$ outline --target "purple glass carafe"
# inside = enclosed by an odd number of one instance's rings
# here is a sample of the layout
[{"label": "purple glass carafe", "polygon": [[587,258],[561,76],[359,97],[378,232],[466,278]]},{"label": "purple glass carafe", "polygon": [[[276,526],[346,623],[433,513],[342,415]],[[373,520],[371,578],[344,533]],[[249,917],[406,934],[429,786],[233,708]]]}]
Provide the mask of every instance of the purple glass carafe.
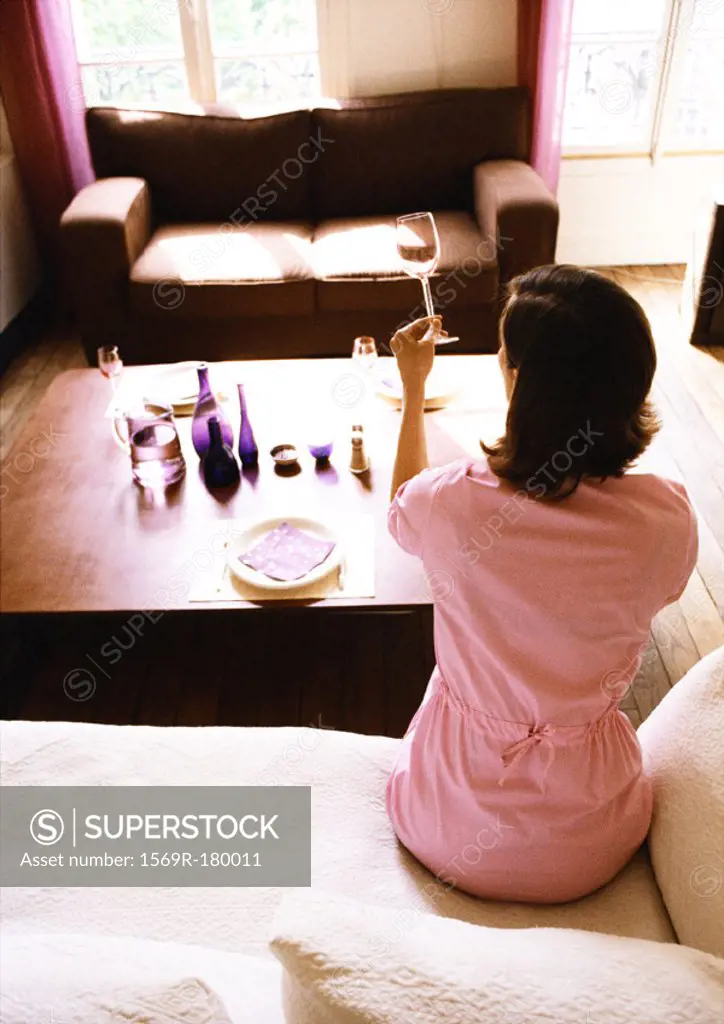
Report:
[{"label": "purple glass carafe", "polygon": [[232,487],[238,483],[240,478],[239,468],[232,449],[224,442],[217,417],[211,416],[208,421],[209,441],[209,447],[203,458],[203,471],[205,483],[208,489]]},{"label": "purple glass carafe", "polygon": [[243,383],[238,383],[238,388],[240,411],[239,446],[238,448],[240,460],[243,467],[252,467],[258,465],[258,450],[247,410]]},{"label": "purple glass carafe", "polygon": [[223,441],[229,448],[233,447],[233,431],[221,407],[211,389],[209,378],[209,369],[207,363],[200,363],[197,369],[199,384],[199,393],[193,414],[192,429],[192,443],[199,458],[203,458],[209,448],[210,443],[209,426],[210,418],[215,417],[218,421]]}]

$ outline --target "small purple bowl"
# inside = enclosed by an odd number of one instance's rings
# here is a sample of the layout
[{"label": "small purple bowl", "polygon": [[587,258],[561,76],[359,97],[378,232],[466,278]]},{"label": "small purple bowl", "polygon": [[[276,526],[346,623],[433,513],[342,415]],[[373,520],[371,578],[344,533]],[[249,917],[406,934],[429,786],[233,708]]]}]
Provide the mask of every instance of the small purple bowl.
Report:
[{"label": "small purple bowl", "polygon": [[331,441],[320,445],[312,444],[308,444],[308,449],[313,458],[317,461],[322,461],[329,458],[333,450],[333,442]]}]

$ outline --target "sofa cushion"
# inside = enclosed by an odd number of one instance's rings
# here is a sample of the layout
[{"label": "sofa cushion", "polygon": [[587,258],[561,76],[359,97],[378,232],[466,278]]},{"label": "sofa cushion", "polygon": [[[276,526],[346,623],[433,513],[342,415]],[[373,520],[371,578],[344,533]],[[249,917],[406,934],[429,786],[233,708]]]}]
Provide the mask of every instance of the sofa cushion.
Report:
[{"label": "sofa cushion", "polygon": [[717,1024],[724,1008],[724,960],[684,947],[570,930],[524,929],[513,932],[429,917],[412,918],[385,907],[300,891],[286,898],[273,927],[272,948],[287,970],[287,1019],[290,1024],[389,1024],[470,1024],[544,1021],[559,1024],[620,1024],[628,1020],[640,1024]]},{"label": "sofa cushion", "polygon": [[[317,226],[314,235],[312,261],[317,281],[318,306],[321,310],[386,309],[399,311],[401,318],[420,307],[419,315],[424,315],[421,284],[402,270],[396,244],[396,216],[335,219],[324,221]],[[483,238],[473,217],[465,212],[434,212],[440,238],[441,254],[438,267],[430,279],[436,305],[442,310],[451,303],[470,306],[494,302],[498,290],[497,252],[494,242]]]},{"label": "sofa cushion", "polygon": [[343,101],[334,108],[321,107],[312,111],[313,127],[325,147],[311,170],[315,219],[380,214],[438,208],[473,210],[472,174],[475,164],[488,159],[529,160],[529,103],[527,89],[516,88],[443,90]]},{"label": "sofa cushion", "polygon": [[[606,887],[575,903],[553,906],[529,906],[476,899],[440,883],[398,844],[385,810],[385,786],[399,748],[399,740],[309,728],[149,727],[50,722],[10,722],[0,725],[0,768],[4,785],[306,785],[312,786],[312,886],[354,898],[363,888],[375,902],[415,915],[439,915],[503,928],[564,927],[671,941],[674,935],[654,881],[645,851],[641,851]],[[268,929],[285,890],[275,888],[183,888],[172,890],[150,888],[4,888],[0,893],[4,927],[21,925],[39,931],[63,931],[72,920],[74,930],[175,941],[192,940],[206,946],[246,953],[267,953]]]},{"label": "sofa cushion", "polygon": [[264,220],[306,219],[310,217],[310,165],[324,154],[313,143],[310,111],[302,110],[259,118],[134,110],[100,107],[87,110],[86,125],[94,167],[98,177],[129,176],[145,179],[151,190],[154,212],[159,221],[230,221],[238,224]]},{"label": "sofa cushion", "polygon": [[58,1024],[166,1024],[186,1021],[190,1024],[252,1024],[283,1024],[282,996],[282,969],[274,961],[210,949],[186,942],[195,938],[192,928],[176,942],[161,942],[129,937],[107,937],[92,933],[29,932],[13,927],[3,927],[0,967],[0,1018],[4,1024],[24,1024],[54,1021]]},{"label": "sofa cushion", "polygon": [[145,249],[131,269],[131,303],[135,313],[168,317],[169,312],[185,318],[310,314],[314,306],[314,288],[312,267],[310,262],[312,229],[307,223],[290,222],[281,224],[261,223],[239,228],[226,224],[196,224],[161,227],[154,233]]},{"label": "sofa cushion", "polygon": [[653,779],[654,811],[649,840],[655,874],[679,941],[724,958],[724,651],[723,647],[705,657],[678,682],[639,729],[646,769]]}]

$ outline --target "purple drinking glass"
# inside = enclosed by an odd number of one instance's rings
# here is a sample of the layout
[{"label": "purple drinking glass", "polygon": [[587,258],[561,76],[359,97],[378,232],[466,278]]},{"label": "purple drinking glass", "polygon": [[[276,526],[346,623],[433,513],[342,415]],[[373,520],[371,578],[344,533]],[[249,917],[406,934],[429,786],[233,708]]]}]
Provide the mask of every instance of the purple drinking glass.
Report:
[{"label": "purple drinking glass", "polygon": [[205,363],[200,363],[197,369],[199,385],[199,393],[193,414],[192,427],[192,440],[193,446],[199,458],[203,458],[210,446],[209,421],[213,416],[218,420],[223,441],[228,447],[233,448],[233,430],[220,404],[217,400],[211,388],[209,380],[209,366]]}]

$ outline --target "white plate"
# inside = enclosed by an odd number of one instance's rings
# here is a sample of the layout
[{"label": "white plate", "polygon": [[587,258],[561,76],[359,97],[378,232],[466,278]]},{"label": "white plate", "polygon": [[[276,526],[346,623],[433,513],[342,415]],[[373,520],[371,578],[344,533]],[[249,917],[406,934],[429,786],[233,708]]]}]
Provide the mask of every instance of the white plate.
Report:
[{"label": "white plate", "polygon": [[[424,409],[430,410],[443,408],[453,400],[461,390],[461,386],[453,382],[449,376],[442,372],[436,372],[434,368],[426,382]],[[377,393],[384,399],[397,407],[402,405],[402,388],[398,370],[393,366],[377,384]]]},{"label": "white plate", "polygon": [[[241,581],[257,588],[276,591],[298,589],[316,582],[338,569],[343,554],[337,534],[326,524],[311,518],[288,516],[278,516],[252,523],[239,532],[235,534],[227,549],[227,564],[231,573]],[[282,522],[286,522],[290,525],[309,534],[316,539],[326,541],[333,541],[335,546],[325,560],[300,579],[289,581],[274,580],[248,566],[239,560],[239,556],[247,551]]]},{"label": "white plate", "polygon": [[[144,400],[170,405],[176,416],[192,415],[198,398],[198,380],[197,367],[202,364],[197,359],[170,365],[157,374],[146,384]],[[225,401],[226,395],[217,389],[215,394],[218,401]]]},{"label": "white plate", "polygon": [[158,372],[146,385],[146,400],[162,401],[173,406],[183,406],[194,405],[198,396],[198,378],[197,371],[200,361],[192,360],[171,365]]}]

